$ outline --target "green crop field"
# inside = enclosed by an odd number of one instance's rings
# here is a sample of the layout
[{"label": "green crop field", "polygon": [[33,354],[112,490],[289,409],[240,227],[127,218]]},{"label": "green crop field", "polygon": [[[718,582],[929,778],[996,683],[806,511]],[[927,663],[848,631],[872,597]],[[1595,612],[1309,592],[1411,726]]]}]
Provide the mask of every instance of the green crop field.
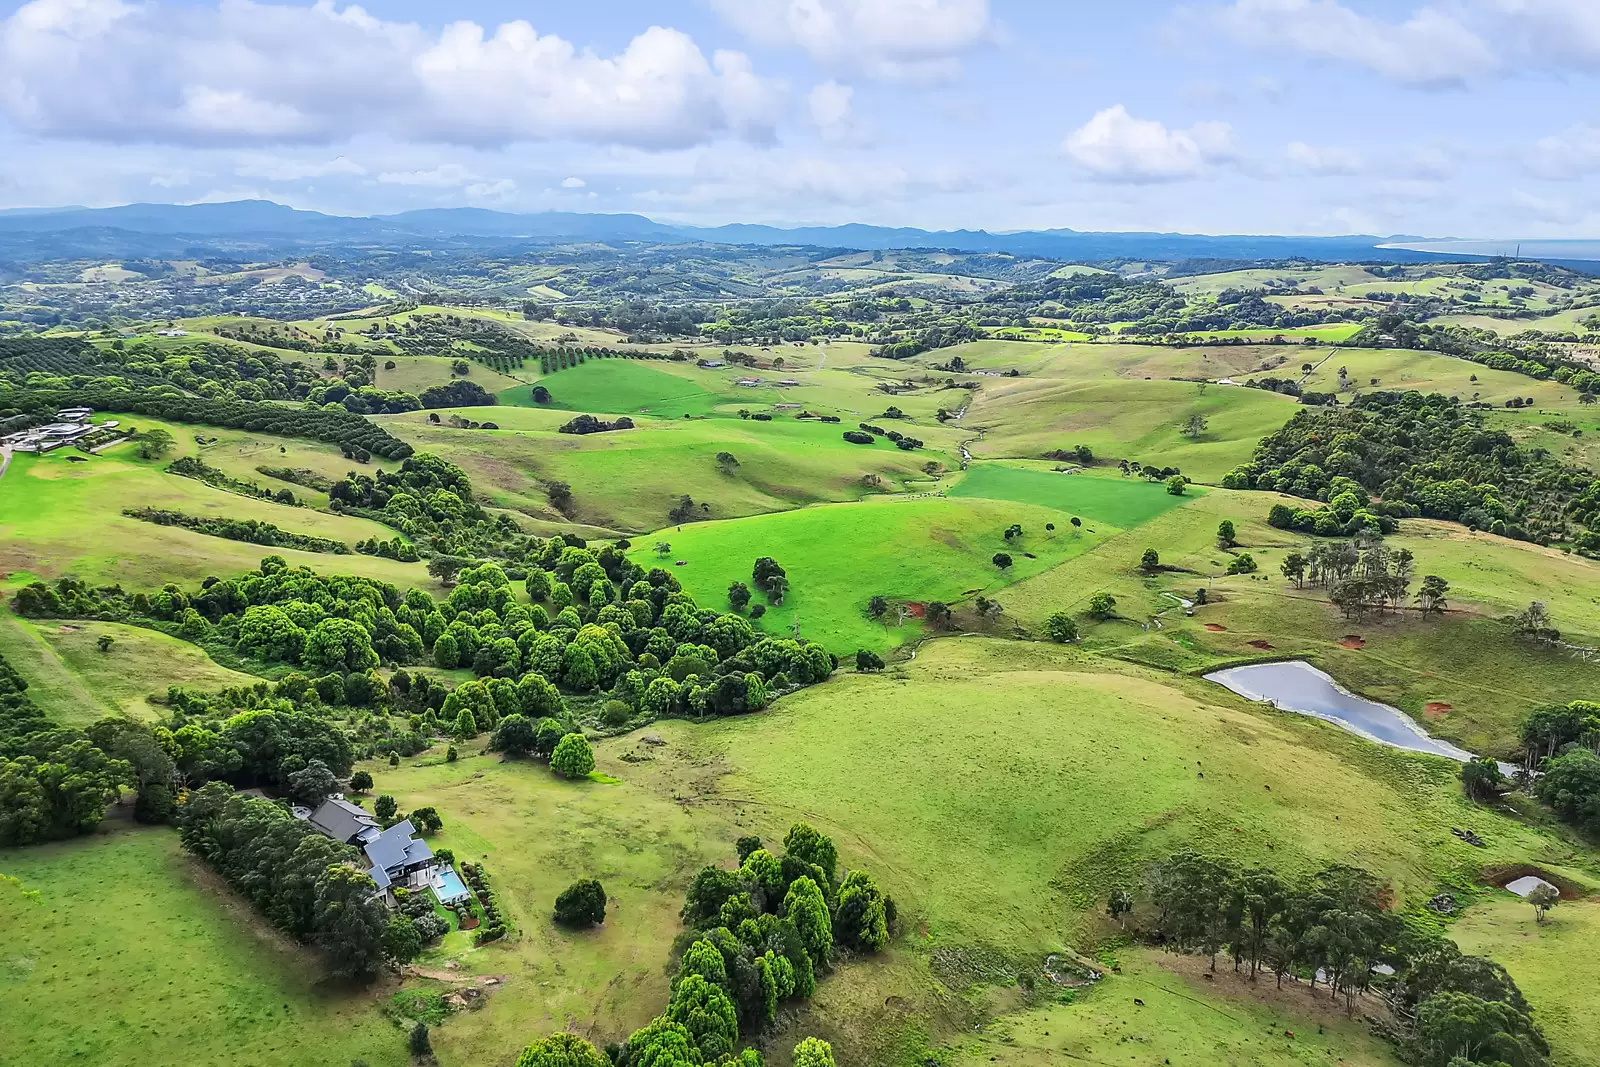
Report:
[{"label": "green crop field", "polygon": [[88,1064],[133,1067],[154,1063],[218,1064],[246,1060],[262,1067],[300,1067],[313,1063],[344,1066],[359,1059],[375,1067],[400,1067],[407,1062],[401,1032],[374,1010],[383,990],[342,993],[319,986],[316,967],[300,949],[286,943],[181,849],[173,830],[136,827],[119,819],[103,833],[72,841],[0,852],[0,927],[7,931],[0,966],[6,1024],[0,1027],[0,1063],[41,1065]]},{"label": "green crop field", "polygon": [[[920,623],[894,626],[867,618],[864,610],[873,594],[901,600],[952,602],[995,590],[1086,552],[1115,529],[1102,523],[1097,533],[1073,534],[1060,512],[1032,505],[971,498],[926,498],[827,505],[770,515],[668,528],[638,539],[630,557],[646,567],[666,564],[701,604],[723,604],[731,581],[748,582],[755,558],[772,556],[786,569],[791,588],[782,605],[770,606],[758,625],[769,633],[790,635],[797,619],[800,632],[842,656],[859,648],[887,649],[919,635]],[[1024,536],[1013,544],[1004,540],[1003,531],[1014,522],[1024,526]],[[989,560],[996,552],[1009,552],[1015,563],[1003,572]],[[669,555],[659,560],[653,546],[660,540],[671,544]],[[1046,523],[1056,523],[1058,530],[1046,532]]]},{"label": "green crop field", "polygon": [[[1125,528],[1133,527],[1184,503],[1189,497],[1170,494],[1163,483],[1153,483],[1117,475],[1061,474],[994,463],[975,464],[949,492],[953,496],[1015,501],[1047,507]],[[1197,496],[1204,490],[1192,489]]]}]

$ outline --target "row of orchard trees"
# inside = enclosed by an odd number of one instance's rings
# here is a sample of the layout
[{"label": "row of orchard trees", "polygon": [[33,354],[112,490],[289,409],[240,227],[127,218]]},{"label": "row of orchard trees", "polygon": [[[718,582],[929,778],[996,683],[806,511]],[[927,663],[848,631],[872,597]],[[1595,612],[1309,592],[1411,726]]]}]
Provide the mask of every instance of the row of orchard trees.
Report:
[{"label": "row of orchard trees", "polygon": [[[854,870],[839,878],[837,852],[831,839],[803,822],[789,829],[780,855],[765,848],[759,838],[745,837],[737,843],[740,865],[735,871],[707,866],[693,879],[682,914],[686,929],[674,945],[679,957],[666,1011],[604,1055],[570,1035],[558,1034],[528,1046],[517,1061],[518,1067],[555,1067],[555,1052],[577,1050],[576,1061],[586,1067],[761,1067],[761,1054],[740,1044],[772,1025],[783,1001],[809,998],[840,953],[873,953],[886,946],[894,920],[894,905],[866,871]],[[795,1062],[810,1067],[833,1067],[832,1051],[825,1043],[808,1038],[795,1051]]]},{"label": "row of orchard trees", "polygon": [[[1308,978],[1313,988],[1323,983],[1352,1010],[1356,996],[1376,992],[1390,1004],[1416,1061],[1428,1067],[1461,1067],[1457,1062],[1541,1067],[1548,1062],[1549,1048],[1518,987],[1502,967],[1487,958],[1463,955],[1451,940],[1412,930],[1391,910],[1388,889],[1366,870],[1344,865],[1329,866],[1306,879],[1287,878],[1268,868],[1242,868],[1229,861],[1183,850],[1150,866],[1145,884],[1153,914],[1150,932],[1169,949],[1209,956],[1214,970],[1218,954],[1231,956],[1236,971],[1271,972],[1278,982]],[[1129,891],[1114,890],[1107,910],[1124,924],[1135,904]]]}]

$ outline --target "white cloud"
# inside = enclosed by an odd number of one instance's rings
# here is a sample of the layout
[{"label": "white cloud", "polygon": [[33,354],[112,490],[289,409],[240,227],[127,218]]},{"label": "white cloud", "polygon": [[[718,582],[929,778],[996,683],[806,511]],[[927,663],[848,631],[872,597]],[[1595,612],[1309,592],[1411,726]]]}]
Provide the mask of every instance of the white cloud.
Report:
[{"label": "white cloud", "polygon": [[1590,68],[1600,63],[1600,5],[1591,0],[1481,0],[1493,15],[1499,16],[1500,32],[1514,41],[1520,53],[1547,65],[1553,60]]},{"label": "white cloud", "polygon": [[569,176],[560,183],[563,188],[572,189],[579,189],[584,188],[587,184],[584,179],[574,176]]},{"label": "white cloud", "polygon": [[767,47],[800,49],[822,66],[888,81],[931,81],[947,79],[960,71],[960,56],[995,37],[987,0],[710,0],[712,8],[745,36]]},{"label": "white cloud", "polygon": [[1319,175],[1351,175],[1361,172],[1362,163],[1359,157],[1345,149],[1330,147],[1326,148],[1313,146],[1301,141],[1294,141],[1287,146],[1286,156],[1292,164]]},{"label": "white cloud", "polygon": [[567,139],[660,149],[701,143],[727,134],[760,141],[771,138],[779,88],[756,75],[745,55],[718,51],[708,59],[691,38],[676,30],[650,26],[615,56],[605,58],[518,20],[490,30],[462,20],[433,35],[417,25],[379,20],[358,7],[320,0],[309,6],[218,0],[216,6],[135,5],[119,0],[31,0],[0,25],[0,105],[21,128],[42,135],[118,141],[255,144],[338,141],[356,132],[376,132],[406,139],[489,145],[521,140]]},{"label": "white cloud", "polygon": [[1233,158],[1231,125],[1215,122],[1200,123],[1186,130],[1170,129],[1158,121],[1138,119],[1130,115],[1122,104],[1101,111],[1065,139],[1062,147],[1076,162],[1097,178],[1134,183],[1168,181],[1196,177],[1210,164]]},{"label": "white cloud", "polygon": [[867,128],[857,118],[854,111],[854,88],[831,80],[816,85],[809,94],[807,102],[810,122],[826,140],[834,142],[849,142],[862,143],[869,139]]},{"label": "white cloud", "polygon": [[[1219,29],[1240,42],[1265,50],[1286,51],[1316,58],[1361,64],[1396,82],[1420,86],[1453,85],[1495,71],[1500,63],[1487,41],[1456,16],[1423,6],[1403,22],[1391,22],[1365,16],[1335,0],[1237,0],[1212,14]],[[1522,0],[1549,4],[1555,0]]]},{"label": "white cloud", "polygon": [[1578,124],[1558,133],[1542,138],[1535,143],[1533,153],[1528,161],[1528,168],[1537,176],[1554,180],[1575,180],[1600,171],[1600,127],[1589,124]]}]

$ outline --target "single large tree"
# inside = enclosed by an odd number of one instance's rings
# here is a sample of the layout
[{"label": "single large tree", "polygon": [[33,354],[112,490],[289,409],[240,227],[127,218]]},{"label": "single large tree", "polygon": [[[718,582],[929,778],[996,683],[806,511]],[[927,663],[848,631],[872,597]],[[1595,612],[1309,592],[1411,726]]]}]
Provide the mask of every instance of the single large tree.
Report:
[{"label": "single large tree", "polygon": [[551,768],[565,778],[574,779],[586,777],[594,770],[595,761],[592,749],[588,741],[579,733],[567,733],[557,744],[551,756]]}]

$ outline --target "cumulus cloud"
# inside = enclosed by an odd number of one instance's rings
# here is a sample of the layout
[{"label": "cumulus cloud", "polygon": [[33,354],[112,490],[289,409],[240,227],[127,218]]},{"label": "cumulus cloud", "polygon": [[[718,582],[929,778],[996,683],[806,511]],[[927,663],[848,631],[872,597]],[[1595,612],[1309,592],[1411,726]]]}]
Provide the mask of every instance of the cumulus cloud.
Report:
[{"label": "cumulus cloud", "polygon": [[1158,121],[1133,118],[1122,104],[1101,111],[1066,138],[1063,147],[1067,154],[1090,174],[1104,180],[1140,183],[1178,180],[1198,176],[1208,165],[1233,158],[1232,129],[1227,123],[1202,122],[1186,130],[1170,129]]},{"label": "cumulus cloud", "polygon": [[771,138],[779,88],[756,75],[746,55],[726,50],[707,57],[689,36],[672,29],[651,26],[613,57],[601,56],[518,20],[492,30],[461,20],[432,35],[417,25],[380,20],[358,7],[320,0],[309,6],[218,0],[216,7],[126,3],[122,0],[31,0],[0,25],[0,106],[25,130],[50,136],[217,145],[337,141],[359,132],[460,144],[491,145],[523,140],[567,139],[660,149],[685,146],[729,135],[760,141]]},{"label": "cumulus cloud", "polygon": [[586,187],[586,181],[579,177],[573,176],[569,176],[560,183],[563,188],[572,189],[580,189]]},{"label": "cumulus cloud", "polygon": [[1362,167],[1360,158],[1347,150],[1334,147],[1316,147],[1300,141],[1294,141],[1287,146],[1286,157],[1294,165],[1319,175],[1349,175],[1359,173]]},{"label": "cumulus cloud", "polygon": [[988,0],[710,0],[712,8],[747,38],[768,47],[799,49],[823,66],[886,81],[933,81],[947,79],[960,71],[960,56],[994,38]]},{"label": "cumulus cloud", "polygon": [[[1430,7],[1421,7],[1404,20],[1393,22],[1366,16],[1335,0],[1238,0],[1212,13],[1217,27],[1237,41],[1266,50],[1285,50],[1305,56],[1363,65],[1394,81],[1417,86],[1454,85],[1494,71],[1501,63],[1486,40],[1459,18]],[[1552,3],[1556,0],[1522,0],[1526,2]]]}]

